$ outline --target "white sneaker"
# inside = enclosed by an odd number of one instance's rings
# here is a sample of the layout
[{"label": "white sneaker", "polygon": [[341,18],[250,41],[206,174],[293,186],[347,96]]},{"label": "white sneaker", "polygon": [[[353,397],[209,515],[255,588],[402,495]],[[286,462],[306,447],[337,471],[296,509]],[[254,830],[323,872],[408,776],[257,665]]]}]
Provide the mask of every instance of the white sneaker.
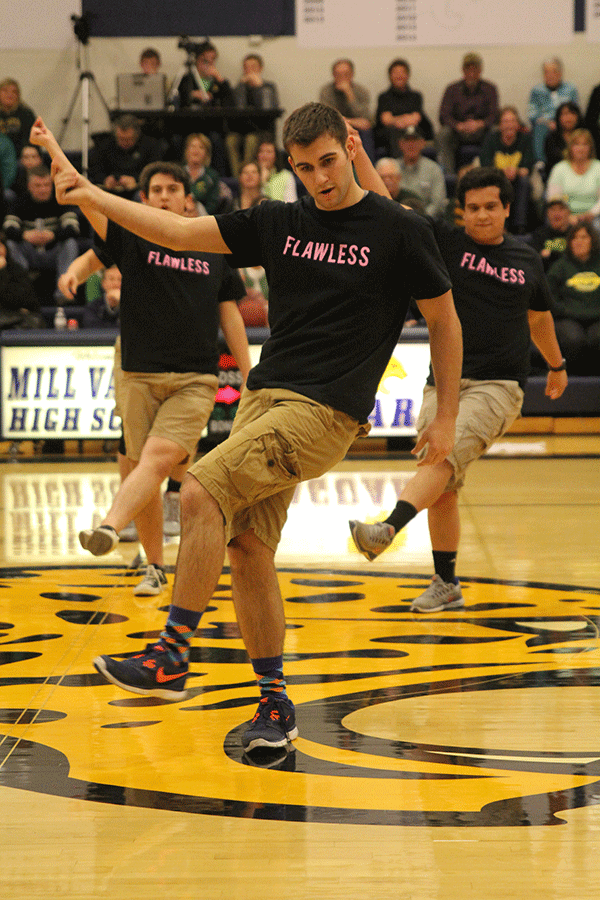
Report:
[{"label": "white sneaker", "polygon": [[154,596],[160,594],[167,583],[166,575],[161,567],[152,565],[148,565],[143,580],[134,588],[134,595],[139,596]]},{"label": "white sneaker", "polygon": [[463,608],[465,604],[462,594],[460,584],[448,583],[444,582],[439,575],[435,574],[429,587],[411,603],[410,611],[419,612],[436,612],[447,609],[454,609]]},{"label": "white sneaker", "polygon": [[356,520],[350,520],[349,525],[353,540],[358,550],[371,562],[380,554],[390,546],[396,533],[393,526],[384,522],[378,522],[370,524],[361,522]]},{"label": "white sneaker", "polygon": [[176,536],[180,535],[180,492],[170,491],[163,494],[163,534],[166,536]]},{"label": "white sneaker", "polygon": [[101,526],[95,529],[84,530],[79,532],[79,540],[82,547],[96,556],[102,556],[112,551],[119,541],[119,537],[115,529],[110,526]]}]

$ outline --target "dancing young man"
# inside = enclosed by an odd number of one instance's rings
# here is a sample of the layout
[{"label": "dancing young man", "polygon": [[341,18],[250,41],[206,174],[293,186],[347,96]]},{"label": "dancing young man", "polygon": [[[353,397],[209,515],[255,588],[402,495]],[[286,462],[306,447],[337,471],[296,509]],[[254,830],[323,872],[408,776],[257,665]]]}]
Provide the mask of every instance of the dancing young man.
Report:
[{"label": "dancing young man", "polygon": [[267,201],[250,209],[222,216],[186,219],[104,193],[84,179],[62,157],[54,163],[58,199],[110,218],[142,237],[180,251],[194,249],[235,255],[238,265],[264,265],[269,281],[270,336],[263,346],[260,362],[252,369],[229,437],[190,469],[181,490],[182,533],[171,607],[161,639],[134,658],[97,657],[94,665],[113,683],[137,693],[174,699],[184,699],[190,642],[218,581],[227,548],[231,570],[232,593],[240,630],[262,693],[256,713],[242,740],[245,749],[282,747],[297,736],[294,705],[287,695],[283,669],[285,620],[274,557],[295,487],[303,480],[319,477],[343,458],[357,435],[366,433],[377,387],[400,333],[410,298],[415,296],[429,327],[439,400],[437,413],[422,436],[425,465],[434,465],[447,456],[453,444],[461,360],[461,337],[447,273],[428,222],[358,185],[354,177],[353,162],[369,184],[384,187],[338,112],[323,104],[310,103],[295,111],[284,124],[284,143],[293,169],[307,189],[309,195],[294,203]]},{"label": "dancing young man", "polygon": [[[391,545],[395,535],[419,512],[427,507],[435,574],[427,590],[412,602],[411,611],[432,612],[465,607],[455,568],[460,535],[458,492],[464,482],[466,468],[506,431],[520,413],[532,339],[549,366],[546,394],[553,399],[559,398],[567,386],[566,366],[557,341],[550,307],[551,301],[541,259],[531,247],[504,232],[512,197],[512,186],[502,171],[494,168],[477,168],[463,175],[458,188],[458,199],[464,210],[464,230],[436,223],[436,236],[451,277],[456,308],[462,326],[464,354],[455,445],[448,457],[430,466],[420,466],[401,494],[396,507],[384,522],[370,524],[351,520],[350,528],[356,547],[371,561]],[[423,404],[417,422],[417,434],[422,436],[435,415],[438,396],[437,379],[431,371],[424,392]]]}]

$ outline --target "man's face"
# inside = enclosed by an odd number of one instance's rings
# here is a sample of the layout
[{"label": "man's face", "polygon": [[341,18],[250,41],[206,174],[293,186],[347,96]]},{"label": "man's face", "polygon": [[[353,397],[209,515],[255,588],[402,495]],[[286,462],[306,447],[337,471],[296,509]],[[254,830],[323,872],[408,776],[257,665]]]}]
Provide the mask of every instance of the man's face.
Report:
[{"label": "man's face", "polygon": [[28,181],[28,187],[31,197],[38,202],[44,202],[50,199],[52,195],[52,179],[50,175],[44,176],[32,175]]},{"label": "man's face", "polygon": [[547,212],[547,217],[548,223],[554,230],[561,231],[566,231],[569,225],[570,215],[570,211],[568,207],[562,204],[556,203],[548,207]]},{"label": "man's face", "polygon": [[115,130],[115,138],[117,143],[120,148],[126,151],[133,149],[137,143],[138,137],[138,133],[136,129],[132,128],[123,129],[118,126]]},{"label": "man's face", "polygon": [[345,62],[340,62],[335,65],[333,69],[333,75],[334,83],[337,84],[347,82],[351,82],[353,77],[353,72],[351,66]]},{"label": "man's face", "polygon": [[155,74],[159,72],[160,62],[158,58],[153,56],[148,56],[150,57],[145,57],[140,60],[140,65],[141,69],[144,74]]},{"label": "man's face", "polygon": [[260,75],[262,72],[262,67],[260,63],[256,58],[251,57],[247,59],[244,59],[242,64],[243,68],[243,75]]},{"label": "man's face", "polygon": [[377,171],[384,183],[393,199],[395,198],[399,192],[401,180],[401,174],[392,163],[381,161],[377,167]]},{"label": "man's face", "polygon": [[510,205],[503,206],[500,197],[500,191],[497,185],[469,190],[465,194],[464,224],[466,233],[478,243],[491,245],[502,243],[506,223],[510,210]]},{"label": "man's face", "polygon": [[25,146],[22,150],[20,156],[20,161],[25,168],[30,169],[42,164],[42,159],[40,154],[36,147]]},{"label": "man's face", "polygon": [[499,128],[502,135],[508,138],[516,135],[519,129],[519,121],[516,115],[511,111],[507,110],[501,116],[499,124]]},{"label": "man's face", "polygon": [[217,59],[217,52],[214,50],[206,50],[205,52],[199,55],[196,59],[196,66],[200,75],[209,75]]},{"label": "man's face", "polygon": [[470,63],[463,66],[463,75],[467,86],[472,87],[478,83],[481,75],[481,67],[474,63]]},{"label": "man's face", "polygon": [[318,208],[324,210],[335,210],[344,208],[354,202],[349,193],[351,186],[355,184],[352,165],[355,154],[354,139],[350,135],[344,147],[332,136],[325,134],[306,147],[294,143],[289,150],[289,159],[293,169],[315,201]]},{"label": "man's face", "polygon": [[172,175],[165,173],[157,173],[150,179],[147,196],[142,193],[142,202],[151,207],[168,210],[180,215],[184,215],[186,206],[186,196],[184,186],[181,182],[177,181]]},{"label": "man's face", "polygon": [[398,90],[403,90],[405,89],[409,79],[409,73],[405,66],[397,65],[391,69],[390,76],[391,85]]},{"label": "man's face", "polygon": [[410,164],[417,162],[422,152],[426,142],[421,137],[410,137],[408,138],[401,138],[399,142],[400,149],[404,162]]},{"label": "man's face", "polygon": [[5,110],[10,110],[18,105],[19,99],[19,92],[16,86],[12,84],[8,84],[0,89],[0,104]]},{"label": "man's face", "polygon": [[113,266],[106,269],[102,278],[102,289],[106,292],[113,290],[117,290],[121,288],[121,281],[122,283],[121,272],[117,266]]},{"label": "man's face", "polygon": [[544,84],[551,90],[555,90],[560,85],[562,78],[562,73],[560,68],[555,64],[551,63],[543,65]]}]

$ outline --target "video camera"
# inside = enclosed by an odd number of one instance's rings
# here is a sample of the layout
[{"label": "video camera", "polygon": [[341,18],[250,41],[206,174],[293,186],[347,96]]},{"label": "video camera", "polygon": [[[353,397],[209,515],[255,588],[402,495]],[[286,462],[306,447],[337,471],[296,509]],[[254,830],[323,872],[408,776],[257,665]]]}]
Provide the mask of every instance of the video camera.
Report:
[{"label": "video camera", "polygon": [[192,41],[186,36],[182,36],[178,42],[178,49],[184,50],[187,54],[196,57],[204,48],[205,42],[200,43]]}]

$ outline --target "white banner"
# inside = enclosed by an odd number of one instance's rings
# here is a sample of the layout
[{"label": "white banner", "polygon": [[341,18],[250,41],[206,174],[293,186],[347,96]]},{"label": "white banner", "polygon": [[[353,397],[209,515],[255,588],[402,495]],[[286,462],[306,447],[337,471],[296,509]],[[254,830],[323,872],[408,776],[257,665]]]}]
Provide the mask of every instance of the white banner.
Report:
[{"label": "white banner", "polygon": [[379,0],[373,3],[344,0],[296,0],[296,28],[299,45],[309,48],[318,48],[462,45],[476,48],[482,45],[548,44],[569,42],[573,35],[573,0],[526,0],[505,0],[501,4],[495,0]]}]

